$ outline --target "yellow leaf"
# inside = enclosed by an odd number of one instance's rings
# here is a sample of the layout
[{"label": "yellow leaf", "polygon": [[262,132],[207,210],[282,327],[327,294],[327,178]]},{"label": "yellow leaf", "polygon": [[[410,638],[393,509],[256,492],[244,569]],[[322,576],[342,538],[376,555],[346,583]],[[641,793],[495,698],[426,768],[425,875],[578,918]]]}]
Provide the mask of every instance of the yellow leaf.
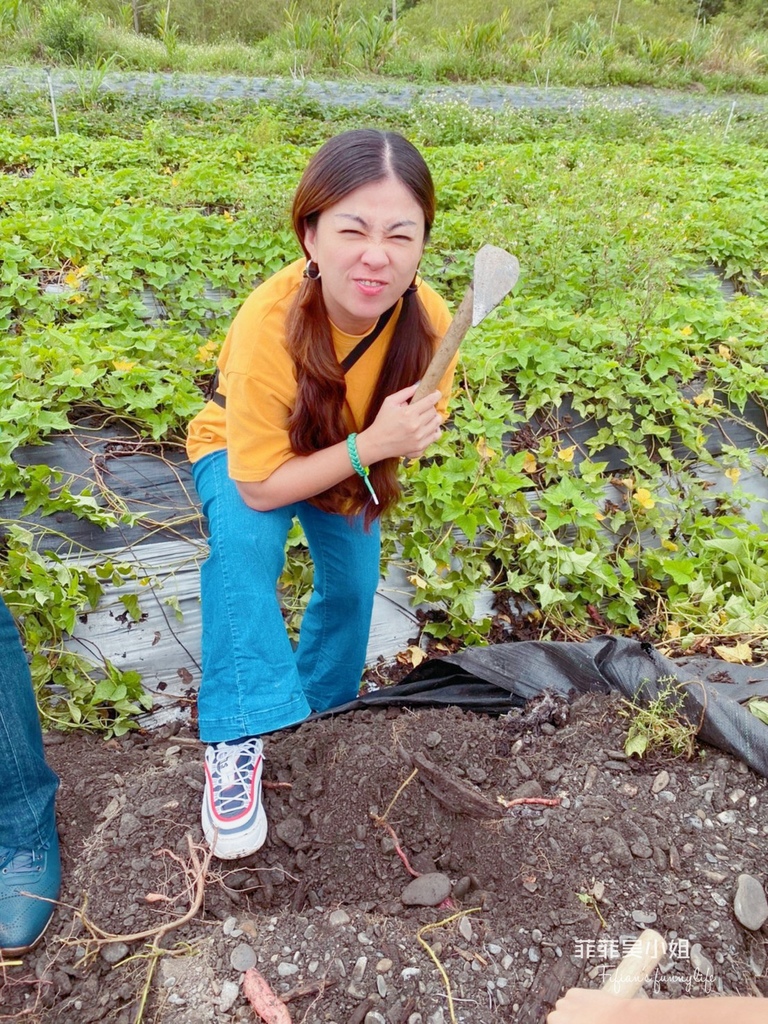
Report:
[{"label": "yellow leaf", "polygon": [[64,279],[64,283],[68,286],[74,288],[79,285],[80,276],[79,272],[71,271],[65,275]]},{"label": "yellow leaf", "polygon": [[416,667],[426,659],[427,655],[421,648],[415,645],[410,645],[407,649],[406,653],[411,664]]},{"label": "yellow leaf", "polygon": [[667,550],[673,552],[678,550],[678,545],[672,541],[666,538],[661,541],[661,546]]},{"label": "yellow leaf", "polygon": [[535,473],[538,467],[536,457],[530,452],[526,452],[525,455],[522,468],[524,472],[531,474]]},{"label": "yellow leaf", "polygon": [[129,371],[135,367],[135,362],[123,360],[113,360],[113,365],[114,369],[120,372],[125,372]]},{"label": "yellow leaf", "polygon": [[703,390],[700,394],[696,395],[693,400],[696,406],[712,405],[714,400],[714,394],[712,388],[708,388]]},{"label": "yellow leaf", "polygon": [[644,509],[652,509],[655,505],[655,500],[646,488],[638,488],[633,495],[635,501]]},{"label": "yellow leaf", "polygon": [[594,514],[596,519],[600,522],[604,521],[606,517],[604,514],[597,510]]},{"label": "yellow leaf", "polygon": [[718,352],[721,357],[726,360],[730,360],[732,355],[731,350],[727,345],[721,344],[718,347]]},{"label": "yellow leaf", "polygon": [[682,627],[680,623],[674,622],[670,622],[667,628],[667,633],[670,638],[675,639],[679,638],[682,631]]},{"label": "yellow leaf", "polygon": [[693,329],[689,324],[680,329],[680,334],[686,337],[692,335]]},{"label": "yellow leaf", "polygon": [[733,664],[744,664],[752,662],[752,651],[749,643],[737,643],[734,647],[720,646],[714,647],[715,653],[726,662]]},{"label": "yellow leaf", "polygon": [[196,355],[196,360],[202,363],[207,362],[216,353],[218,346],[217,342],[211,340],[198,348]]},{"label": "yellow leaf", "polygon": [[725,475],[734,485],[740,480],[741,470],[737,467],[731,467],[725,471]]},{"label": "yellow leaf", "polygon": [[572,462],[575,454],[575,444],[568,447],[561,449],[556,453],[559,460],[569,463]]},{"label": "yellow leaf", "polygon": [[411,584],[420,589],[427,589],[427,582],[422,577],[417,574],[414,574],[408,577],[408,579]]},{"label": "yellow leaf", "polygon": [[487,446],[485,438],[481,437],[476,446],[478,452],[481,458],[485,461],[487,461],[495,457],[496,453],[494,450]]}]

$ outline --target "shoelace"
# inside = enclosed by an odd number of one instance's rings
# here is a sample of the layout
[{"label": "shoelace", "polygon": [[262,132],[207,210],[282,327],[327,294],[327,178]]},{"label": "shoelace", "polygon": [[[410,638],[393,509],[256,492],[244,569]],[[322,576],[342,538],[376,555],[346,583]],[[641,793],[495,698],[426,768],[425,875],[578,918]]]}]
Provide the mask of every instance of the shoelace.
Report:
[{"label": "shoelace", "polygon": [[261,753],[260,741],[254,740],[235,746],[220,743],[214,750],[213,763],[210,768],[214,792],[214,799],[218,812],[223,816],[235,816],[241,812],[249,805],[251,798],[251,785],[255,764]]},{"label": "shoelace", "polygon": [[0,868],[5,873],[27,873],[33,870],[38,870],[43,857],[41,852],[30,849],[12,849],[0,847]]}]

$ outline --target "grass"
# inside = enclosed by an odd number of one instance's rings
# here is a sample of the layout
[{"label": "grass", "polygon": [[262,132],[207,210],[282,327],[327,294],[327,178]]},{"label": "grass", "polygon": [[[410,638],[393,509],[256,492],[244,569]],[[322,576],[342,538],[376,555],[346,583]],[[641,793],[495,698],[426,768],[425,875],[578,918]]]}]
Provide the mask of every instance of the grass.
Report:
[{"label": "grass", "polygon": [[[310,78],[363,76],[428,83],[471,82],[594,87],[643,86],[768,94],[768,34],[730,16],[706,24],[673,3],[650,5],[633,0],[617,4],[603,0],[574,0],[551,9],[541,0],[524,0],[513,9],[501,0],[463,4],[449,0],[425,0],[402,12],[394,26],[389,17],[390,5],[358,7],[343,4],[287,6],[281,26],[256,40],[225,40],[202,44],[191,41],[182,24],[173,22],[151,25],[140,36],[113,18],[81,15],[80,31],[72,14],[58,20],[56,33],[22,0],[12,7],[6,2],[0,59],[10,64],[72,62],[75,45],[88,51],[77,55],[91,59],[115,59],[127,70]],[[75,0],[58,0],[59,5],[73,4]]]},{"label": "grass", "polygon": [[684,685],[672,677],[665,677],[659,680],[659,688],[657,696],[645,705],[637,699],[623,701],[620,716],[631,720],[624,746],[625,753],[642,758],[653,753],[689,759],[693,756],[698,726],[690,722],[684,713],[685,694]]}]

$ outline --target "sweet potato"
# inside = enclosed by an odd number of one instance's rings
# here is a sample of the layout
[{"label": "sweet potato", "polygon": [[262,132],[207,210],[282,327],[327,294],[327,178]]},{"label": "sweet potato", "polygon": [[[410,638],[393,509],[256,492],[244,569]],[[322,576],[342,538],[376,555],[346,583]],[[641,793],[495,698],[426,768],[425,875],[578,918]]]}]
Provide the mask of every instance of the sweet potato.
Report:
[{"label": "sweet potato", "polygon": [[291,1024],[291,1017],[285,1005],[273,990],[265,979],[254,967],[245,972],[243,980],[243,991],[250,1004],[259,1018],[267,1024]]}]

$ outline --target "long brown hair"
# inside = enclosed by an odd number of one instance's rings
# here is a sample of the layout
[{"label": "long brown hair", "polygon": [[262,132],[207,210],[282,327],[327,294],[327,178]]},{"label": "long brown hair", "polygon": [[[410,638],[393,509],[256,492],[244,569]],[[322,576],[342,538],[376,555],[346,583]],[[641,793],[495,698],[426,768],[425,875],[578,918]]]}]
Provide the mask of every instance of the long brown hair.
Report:
[{"label": "long brown hair", "polygon": [[[306,256],[304,238],[307,228],[313,226],[322,212],[359,187],[394,176],[408,188],[424,211],[426,244],[434,219],[436,202],[433,182],[427,165],[418,150],[402,136],[393,132],[362,129],[345,132],[327,141],[310,160],[295,193],[292,211],[293,227]],[[320,282],[305,277],[288,315],[286,326],[287,347],[294,360],[298,384],[296,402],[289,421],[289,435],[292,448],[298,454],[305,455],[340,442],[349,432],[343,413],[346,393],[345,377],[336,356]],[[373,422],[385,397],[421,379],[434,349],[435,333],[417,293],[407,292],[403,299],[392,339],[366,411],[363,430]],[[370,466],[370,479],[380,503],[376,506],[360,478],[355,476],[311,499],[314,504],[327,511],[338,512],[343,503],[356,513],[364,509],[367,525],[394,505],[401,493],[397,477],[398,458],[390,458]]]}]

